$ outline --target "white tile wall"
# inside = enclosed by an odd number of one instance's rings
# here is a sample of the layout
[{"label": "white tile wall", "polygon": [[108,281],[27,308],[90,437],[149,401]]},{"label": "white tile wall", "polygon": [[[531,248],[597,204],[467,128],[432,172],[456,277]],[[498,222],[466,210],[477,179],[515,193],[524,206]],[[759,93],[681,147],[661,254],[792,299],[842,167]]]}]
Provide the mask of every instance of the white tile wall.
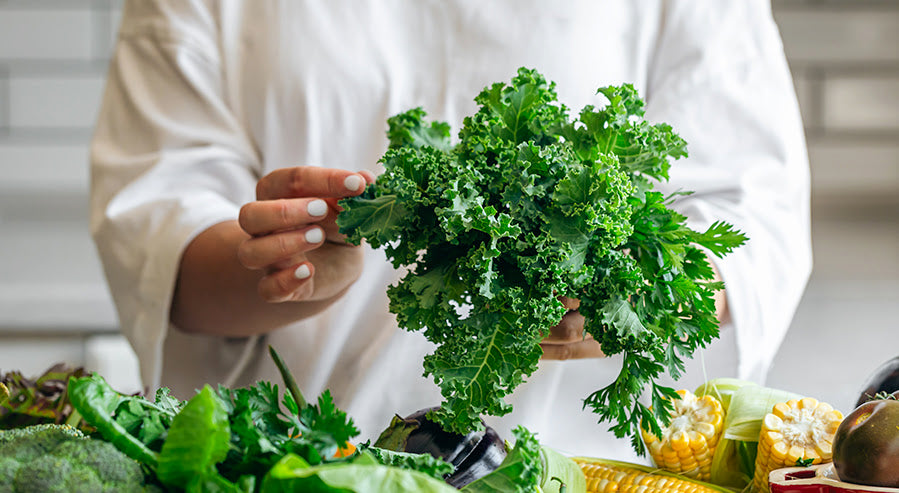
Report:
[{"label": "white tile wall", "polygon": [[0,135],[3,135],[4,131],[9,125],[9,97],[8,76],[4,70],[0,70]]},{"label": "white tile wall", "polygon": [[[4,8],[0,18],[0,58],[11,60],[90,60],[94,55],[92,51],[93,29],[93,11],[88,8],[45,8],[37,9],[17,8],[12,4]],[[31,2],[35,7],[42,2]]]},{"label": "white tile wall", "polygon": [[136,362],[131,351],[123,351],[124,340],[116,334],[117,320],[87,228],[88,140],[94,121],[105,74],[105,66],[114,40],[121,4],[119,0],[0,0],[0,368],[36,373],[59,361],[101,369],[125,390],[138,389]]},{"label": "white tile wall", "polygon": [[0,372],[5,372],[11,370],[18,370],[27,375],[38,375],[52,365],[58,362],[82,362],[84,358],[84,345],[83,338],[78,335],[71,335],[59,334],[49,338],[30,335],[6,335],[0,339],[3,349],[0,355]]},{"label": "white tile wall", "polygon": [[869,63],[899,63],[899,11],[894,2],[873,2],[845,0],[838,2],[774,2],[775,17],[779,26],[788,58],[794,63],[819,63],[832,64],[837,63],[857,65]]},{"label": "white tile wall", "polygon": [[824,139],[817,139],[809,144],[810,161],[814,163],[812,170],[812,185],[817,195],[858,197],[867,194],[884,197],[896,194],[899,189],[899,141],[882,143],[835,142]]},{"label": "white tile wall", "polygon": [[74,145],[70,144],[56,145],[49,145],[45,143],[13,143],[0,141],[0,175],[3,179],[0,183],[0,193],[26,189],[38,191],[86,191],[89,183],[88,158],[87,150],[84,144]]},{"label": "white tile wall", "polygon": [[[821,208],[814,212],[812,235],[814,254],[814,272],[811,284],[821,286],[823,293],[837,293],[842,285],[863,286],[866,281],[871,283],[870,296],[879,296],[877,287],[893,283],[892,303],[886,306],[894,312],[899,303],[899,226],[895,207],[889,208],[887,204],[855,211],[838,206],[827,210]],[[878,330],[899,332],[899,326],[894,318],[883,320]],[[807,327],[797,323],[796,330],[807,330],[812,337],[819,327]],[[835,306],[843,305],[843,298],[834,298]],[[847,288],[847,296],[860,294]],[[893,348],[899,356],[899,345]]]},{"label": "white tile wall", "polygon": [[[823,109],[821,125],[826,129],[884,132],[899,132],[899,71],[889,75],[849,76],[843,75],[830,77],[824,82],[822,100]],[[899,53],[899,43],[892,48]]]},{"label": "white tile wall", "polygon": [[[899,303],[899,110],[899,0],[773,0],[774,10],[793,72],[808,137],[812,170],[815,273],[786,342],[775,363],[770,384],[834,400],[836,406],[848,401],[843,396],[854,394],[864,373],[897,350],[895,308]],[[122,338],[91,339],[116,329],[115,315],[87,229],[87,144],[121,11],[121,0],[0,0],[0,368],[18,368],[36,373],[57,361],[92,365],[103,371],[135,378],[133,354],[122,350]]]},{"label": "white tile wall", "polygon": [[794,75],[794,86],[800,106],[801,115],[805,126],[809,127],[818,125],[819,116],[816,110],[818,106],[817,102],[819,97],[820,87],[820,81],[817,79],[806,74]]},{"label": "white tile wall", "polygon": [[89,128],[94,124],[105,79],[99,75],[59,75],[45,76],[25,75],[19,76],[13,75],[9,81],[9,95],[10,99],[9,124],[12,128],[56,127]]}]

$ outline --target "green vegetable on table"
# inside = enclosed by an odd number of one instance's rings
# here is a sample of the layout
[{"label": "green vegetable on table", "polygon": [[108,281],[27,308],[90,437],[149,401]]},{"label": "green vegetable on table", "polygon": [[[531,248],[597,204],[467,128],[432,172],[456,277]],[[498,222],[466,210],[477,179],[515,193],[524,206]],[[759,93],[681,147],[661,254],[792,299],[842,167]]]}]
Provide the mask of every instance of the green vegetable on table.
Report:
[{"label": "green vegetable on table", "polygon": [[326,492],[353,493],[375,492],[382,493],[400,493],[413,491],[423,493],[450,493],[459,491],[444,482],[422,472],[383,465],[371,454],[363,453],[346,462],[326,464],[315,466],[309,464],[300,457],[290,454],[281,459],[268,473],[262,482],[262,491],[266,493],[322,493]]},{"label": "green vegetable on table", "polygon": [[[567,481],[568,493],[586,492],[586,485],[583,473],[572,460],[541,447],[535,436],[520,426],[513,432],[516,440],[513,448],[496,470],[457,490],[427,472],[435,472],[433,461],[426,461],[423,468],[406,469],[385,465],[385,451],[378,449],[368,449],[342,463],[331,463],[312,466],[297,456],[287,455],[273,467],[263,480],[262,492],[306,493],[325,492],[389,493],[394,492],[447,493],[455,491],[466,493],[505,493],[560,492],[560,483]],[[405,460],[400,457],[409,455],[386,451],[386,461],[395,465]]]},{"label": "green vegetable on table", "polygon": [[317,464],[332,461],[338,449],[358,432],[346,413],[335,407],[329,393],[325,391],[314,404],[301,399],[301,406],[290,392],[281,397],[277,385],[261,381],[252,387],[236,389],[204,387],[186,402],[181,402],[161,388],[153,402],[140,396],[125,396],[113,390],[100,375],[69,379],[69,393],[72,404],[103,439],[113,444],[130,457],[143,464],[164,487],[177,491],[257,491],[256,483],[283,457],[290,454],[300,457],[308,463]]},{"label": "green vegetable on table", "polygon": [[[183,402],[171,396],[167,389],[159,389],[153,402],[141,396],[127,396],[114,391],[99,374],[68,379],[68,392],[71,404],[96,431],[98,438],[90,440],[118,449],[146,472],[148,480],[165,491],[224,492],[360,491],[458,491],[443,480],[453,469],[451,465],[430,456],[397,453],[361,443],[355,453],[345,457],[336,452],[359,433],[345,412],[336,407],[328,391],[323,392],[315,403],[307,402],[277,353],[270,348],[271,355],[281,371],[287,390],[282,396],[277,386],[264,381],[247,388],[202,387],[190,400]],[[540,448],[535,436],[521,428],[515,432],[516,446],[496,470],[486,475],[474,491],[510,492],[531,491],[547,480],[546,473],[568,478],[575,463]],[[552,486],[546,491],[559,491]]]},{"label": "green vegetable on table", "polygon": [[77,429],[67,425],[41,424],[0,431],[0,491],[15,493],[60,493],[87,492],[91,493],[161,491],[153,485],[147,484],[140,464],[121,452],[112,443],[88,438]]},{"label": "green vegetable on table", "polygon": [[[586,397],[585,402],[618,437],[629,436],[636,451],[644,451],[638,431],[641,421],[655,433],[670,411],[674,390],[655,382],[664,371],[677,379],[692,353],[718,336],[713,294],[724,286],[715,279],[705,252],[721,257],[743,243],[746,237],[724,222],[716,222],[702,233],[688,228],[685,217],[668,208],[676,198],[653,190],[653,181],[667,180],[670,161],[686,156],[686,143],[666,124],[651,124],[643,120],[643,103],[632,85],[599,89],[609,102],[604,108],[585,107],[574,120],[557,100],[554,86],[535,70],[521,69],[509,84],[493,83],[474,99],[481,108],[465,119],[456,143],[451,140],[449,124],[425,121],[425,110],[416,108],[388,119],[390,147],[381,160],[385,171],[362,195],[342,200],[338,224],[352,243],[366,241],[376,248],[383,248],[395,267],[408,269],[408,273],[388,290],[391,311],[405,330],[421,331],[437,348],[424,359],[424,370],[440,386],[444,401],[432,418],[448,430],[463,434],[480,426],[480,415],[505,415],[512,410],[504,398],[536,370],[541,355],[540,342],[566,313],[559,296],[580,299],[586,332],[599,341],[606,355],[623,354],[623,365],[616,381]],[[637,400],[646,389],[650,393],[651,407]]]}]

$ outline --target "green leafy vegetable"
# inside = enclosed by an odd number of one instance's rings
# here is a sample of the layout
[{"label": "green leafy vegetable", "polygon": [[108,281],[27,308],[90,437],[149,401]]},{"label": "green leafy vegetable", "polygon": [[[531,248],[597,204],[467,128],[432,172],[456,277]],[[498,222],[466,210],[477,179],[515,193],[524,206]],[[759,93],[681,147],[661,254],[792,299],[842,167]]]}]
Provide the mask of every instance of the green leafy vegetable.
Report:
[{"label": "green leafy vegetable", "polygon": [[795,465],[797,467],[808,467],[808,466],[812,465],[815,459],[813,458],[798,458]]},{"label": "green leafy vegetable", "polygon": [[419,471],[437,479],[443,481],[445,477],[452,473],[454,469],[452,465],[445,461],[426,453],[418,454],[395,451],[372,446],[365,445],[360,447],[363,451],[371,454],[380,464],[407,469]]},{"label": "green leafy vegetable", "polygon": [[[667,179],[670,161],[686,155],[686,143],[667,125],[643,121],[643,103],[632,85],[599,89],[609,102],[604,108],[585,107],[574,120],[557,100],[554,84],[535,71],[521,68],[510,84],[494,83],[474,98],[481,108],[463,121],[458,143],[452,143],[446,123],[426,123],[419,107],[388,119],[390,146],[381,161],[386,171],[360,196],[341,200],[340,229],[354,244],[364,240],[383,248],[395,267],[408,267],[408,274],[388,291],[391,309],[404,329],[421,332],[438,347],[424,359],[424,370],[440,386],[444,401],[432,418],[448,430],[463,433],[479,427],[479,415],[505,415],[512,409],[503,399],[536,370],[541,354],[539,343],[566,312],[558,296],[579,298],[587,332],[600,342],[606,355],[623,354],[623,366],[617,380],[587,397],[585,403],[620,437],[630,435],[635,450],[644,450],[637,431],[642,420],[655,432],[667,416],[674,390],[654,383],[664,371],[677,378],[685,368],[683,360],[718,336],[713,295],[722,285],[713,281],[714,273],[702,249],[720,257],[746,241],[744,236],[722,221],[700,233],[687,227],[683,216],[669,208],[676,198],[652,190],[653,181]],[[654,411],[637,399],[648,388]]]},{"label": "green leafy vegetable", "polygon": [[207,384],[194,397],[190,399],[173,421],[159,456],[158,466],[156,470],[157,476],[162,483],[169,486],[178,486],[193,483],[198,484],[219,476],[216,465],[225,459],[229,449],[230,439],[230,428],[226,411],[221,401]]},{"label": "green leafy vegetable", "polygon": [[74,411],[68,398],[67,385],[69,377],[81,377],[87,373],[80,367],[73,368],[62,364],[55,364],[36,378],[30,378],[17,371],[11,371],[0,375],[0,429],[18,428],[38,424],[68,424],[90,433],[91,428],[81,421],[79,414]]},{"label": "green leafy vegetable", "polygon": [[117,393],[97,374],[90,376],[70,379],[68,388],[73,406],[104,438],[130,457],[141,463],[164,484],[177,490],[185,487],[190,491],[254,491],[256,480],[261,478],[285,455],[296,455],[308,463],[316,464],[340,460],[334,457],[336,451],[358,432],[345,412],[337,408],[328,392],[324,392],[315,403],[299,405],[289,392],[281,398],[277,385],[261,381],[251,387],[234,389],[205,387],[186,404],[171,396],[166,388],[157,392],[155,403],[140,396],[127,396]]},{"label": "green leafy vegetable", "polygon": [[0,491],[15,493],[85,491],[98,492],[122,491],[133,492],[159,491],[156,487],[147,484],[140,464],[124,454],[108,442],[89,438],[77,429],[67,425],[50,424],[33,425],[0,431]]},{"label": "green leafy vegetable", "polygon": [[[115,417],[116,411],[121,406],[129,409],[129,414],[135,411],[130,402],[146,400],[140,397],[131,397],[120,394],[110,387],[101,376],[94,374],[88,377],[73,378],[69,380],[68,389],[73,406],[82,415],[84,420],[96,429],[103,438],[113,444],[121,451],[133,459],[154,470],[158,464],[159,456],[158,451],[150,448],[139,438],[128,431]],[[153,409],[148,401],[147,414],[155,414],[159,411]],[[133,424],[134,420],[129,417],[126,421]]]},{"label": "green leafy vegetable", "polygon": [[261,492],[266,493],[322,493],[326,492],[353,493],[366,493],[370,492],[389,493],[419,492],[424,493],[450,493],[459,491],[445,483],[421,472],[383,465],[366,452],[346,462],[326,464],[312,466],[296,455],[288,454],[275,464],[263,480]]}]

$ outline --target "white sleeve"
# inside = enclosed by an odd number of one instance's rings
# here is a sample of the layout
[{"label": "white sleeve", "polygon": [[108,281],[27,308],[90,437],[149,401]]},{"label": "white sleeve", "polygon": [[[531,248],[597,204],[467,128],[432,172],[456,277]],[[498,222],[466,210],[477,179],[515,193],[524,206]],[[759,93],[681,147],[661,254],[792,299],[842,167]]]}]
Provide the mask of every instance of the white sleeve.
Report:
[{"label": "white sleeve", "polygon": [[236,218],[240,205],[252,199],[260,160],[222,96],[224,89],[219,51],[214,36],[216,23],[201,2],[151,1],[143,0],[126,3],[91,148],[91,228],[123,330],[140,360],[144,387],[155,388],[159,385],[163,342],[169,327],[169,311],[181,254],[195,235],[216,223]]},{"label": "white sleeve", "polygon": [[772,19],[769,2],[754,0],[723,0],[685,1],[674,0],[667,3],[657,47],[650,71],[647,92],[647,120],[668,122],[688,143],[689,158],[673,163],[670,181],[660,186],[663,191],[692,190],[696,193],[677,202],[675,208],[687,215],[693,229],[703,230],[716,220],[726,220],[747,234],[750,241],[722,260],[715,260],[726,285],[728,303],[739,352],[738,377],[763,381],[772,360],[787,331],[810,274],[812,262],[809,226],[809,171],[803,131],[796,98],[777,27]]}]

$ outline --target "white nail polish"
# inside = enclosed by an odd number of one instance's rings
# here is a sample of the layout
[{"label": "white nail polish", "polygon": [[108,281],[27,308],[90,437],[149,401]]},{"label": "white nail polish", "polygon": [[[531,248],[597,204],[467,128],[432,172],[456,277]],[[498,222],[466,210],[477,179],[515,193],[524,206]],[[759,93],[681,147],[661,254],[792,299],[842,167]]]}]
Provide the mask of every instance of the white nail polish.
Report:
[{"label": "white nail polish", "polygon": [[318,217],[323,216],[327,214],[328,207],[325,201],[318,199],[308,202],[307,208],[307,212],[312,216]]},{"label": "white nail polish", "polygon": [[319,228],[314,228],[307,231],[304,235],[306,242],[310,244],[316,244],[324,240],[323,230]]},{"label": "white nail polish", "polygon": [[307,278],[311,276],[311,272],[307,264],[302,264],[295,270],[294,274],[296,278],[301,280]]},{"label": "white nail polish", "polygon": [[345,179],[344,184],[347,190],[355,191],[359,190],[362,186],[364,182],[362,178],[358,175],[350,175]]}]

